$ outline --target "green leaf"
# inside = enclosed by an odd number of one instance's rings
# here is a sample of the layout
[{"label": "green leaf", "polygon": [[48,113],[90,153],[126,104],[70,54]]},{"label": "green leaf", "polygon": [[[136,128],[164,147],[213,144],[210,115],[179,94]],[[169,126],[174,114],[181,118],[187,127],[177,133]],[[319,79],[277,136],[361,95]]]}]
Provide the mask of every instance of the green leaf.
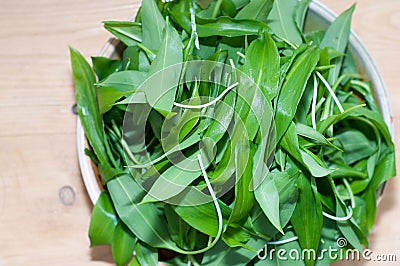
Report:
[{"label": "green leaf", "polygon": [[[229,218],[228,225],[235,224],[242,224],[243,221],[247,219],[250,212],[255,202],[255,200],[251,185],[252,184],[253,174],[252,170],[253,166],[253,161],[254,149],[250,147],[249,142],[245,140],[240,142],[239,142],[235,149],[235,162],[236,176],[235,195],[234,206],[231,214]],[[250,149],[250,154],[248,152]]]},{"label": "green leaf", "polygon": [[101,177],[102,183],[105,184],[110,180],[118,176],[126,174],[128,172],[117,169],[116,169],[112,167],[99,164],[98,167],[99,172]]},{"label": "green leaf", "polygon": [[132,92],[121,92],[114,88],[110,87],[99,87],[97,90],[98,102],[100,115],[101,114],[103,115],[109,111],[110,111],[114,104],[118,101],[123,97],[131,93]]},{"label": "green leaf", "polygon": [[145,192],[143,190],[129,175],[125,175],[116,178],[108,182],[107,187],[111,195],[112,200],[115,205],[116,210],[120,218],[125,224],[134,234],[140,240],[154,247],[165,248],[175,250],[179,250],[170,238],[166,222],[164,218],[160,216],[155,205],[151,203],[149,204],[138,204]]},{"label": "green leaf", "polygon": [[[296,233],[299,238],[299,242],[302,249],[307,249],[316,251],[317,253],[320,240],[323,220],[322,213],[322,206],[318,195],[309,178],[303,174],[300,174],[297,184],[299,191],[299,199],[292,217],[291,222]],[[311,260],[306,260],[306,265],[312,265],[315,263]],[[311,225],[313,226],[306,226]]]},{"label": "green leaf", "polygon": [[315,155],[313,156],[305,149],[300,149],[298,141],[298,137],[296,133],[296,129],[294,123],[291,123],[286,133],[282,139],[281,144],[282,148],[286,150],[293,158],[309,171],[315,177],[323,177],[328,175],[336,170],[333,169],[329,169],[319,163]]},{"label": "green leaf", "polygon": [[280,204],[279,194],[278,190],[273,179],[273,175],[267,174],[265,178],[255,190],[254,193],[256,199],[264,213],[275,228],[279,230],[283,235],[283,231],[280,220],[279,202]]},{"label": "green leaf", "polygon": [[110,59],[105,57],[92,57],[92,62],[93,68],[98,78],[98,80],[102,80],[108,76],[113,73],[121,70],[122,64],[121,60]]},{"label": "green leaf", "polygon": [[95,81],[95,76],[93,71],[89,64],[79,52],[71,47],[70,52],[75,88],[75,95],[77,102],[77,110],[83,126],[85,133],[90,145],[93,149],[100,163],[105,165],[109,165],[109,160],[107,154],[105,145],[106,145],[104,137],[104,125],[100,114],[94,85]]},{"label": "green leaf", "polygon": [[289,126],[296,112],[296,110],[304,91],[308,80],[317,65],[319,58],[319,49],[314,47],[309,47],[301,54],[296,59],[290,69],[286,77],[286,79],[280,91],[277,102],[275,119],[277,139],[279,141]]},{"label": "green leaf", "polygon": [[212,144],[203,139],[203,147],[198,150],[191,155],[180,160],[177,159],[172,166],[158,176],[157,180],[153,184],[148,193],[143,199],[142,203],[148,202],[163,201],[167,200],[177,195],[182,192],[194,181],[201,176],[202,172],[197,160],[198,155],[202,153],[203,162],[206,167],[211,163],[212,154]]},{"label": "green leaf", "polygon": [[[340,221],[337,223],[340,231],[351,246],[361,252],[362,252],[362,245],[357,235],[354,231],[352,227],[352,224],[350,220],[346,220],[348,221]],[[348,210],[344,204],[337,201],[336,208],[336,215],[339,217],[344,217],[348,214]]]},{"label": "green leaf", "polygon": [[321,239],[324,241],[321,241],[318,254],[319,256],[324,257],[320,260],[317,260],[315,266],[322,266],[329,265],[335,261],[340,260],[339,256],[335,260],[334,256],[327,256],[325,252],[328,250],[338,249],[337,254],[345,254],[345,249],[338,247],[337,243],[339,238],[342,236],[339,230],[338,230],[336,221],[326,218],[324,218],[322,231],[321,234]]},{"label": "green leaf", "polygon": [[[163,146],[164,150],[169,150],[173,146],[179,143],[188,136],[189,133],[193,131],[193,129],[199,121],[201,109],[182,109],[184,108],[178,110],[176,115],[168,117],[165,119],[162,130]],[[201,99],[198,92],[198,85],[196,82],[191,96],[187,102],[184,103],[187,105],[201,105]]]},{"label": "green leaf", "polygon": [[138,87],[144,82],[147,77],[147,73],[133,70],[122,71],[113,73],[103,80],[96,84],[101,87],[110,87],[114,88],[118,92],[130,93],[135,92]]},{"label": "green leaf", "polygon": [[[197,31],[199,37],[221,36],[228,37],[236,37],[248,35],[258,35],[260,31],[264,29],[264,30],[268,31],[268,27],[266,24],[259,21],[243,19],[239,20],[234,19],[227,17],[220,17],[216,19],[204,19],[196,17],[196,21]],[[179,24],[187,33],[191,33],[192,29],[190,18],[190,14],[184,13],[178,13],[170,11],[169,13],[173,21]]]},{"label": "green leaf", "polygon": [[244,244],[251,238],[251,234],[248,231],[241,227],[235,227],[229,226],[231,227],[227,227],[222,236],[223,241],[230,247],[240,247],[248,249],[251,247],[248,247]]},{"label": "green leaf", "polygon": [[222,14],[226,16],[233,17],[236,15],[237,11],[236,12],[236,7],[232,0],[222,0],[221,8]]},{"label": "green leaf", "polygon": [[[339,16],[335,20],[330,26],[326,32],[319,47],[322,49],[329,47],[334,48],[337,52],[344,53],[347,47],[349,39],[350,34],[351,20],[355,7],[354,5]],[[343,59],[343,57],[336,58],[334,63],[335,67],[330,70],[328,81],[330,84],[334,84],[340,73]]]},{"label": "green leaf", "polygon": [[[242,120],[235,124],[235,130],[238,134],[247,135],[246,138],[253,141],[258,132],[262,139],[270,137],[268,135],[273,126],[273,113],[271,104],[260,89],[258,87],[252,80],[245,76],[241,75],[240,78],[240,83],[236,89],[239,96],[235,108],[236,112]],[[241,129],[243,121],[245,124],[245,129]],[[266,145],[268,141],[265,140],[263,144]],[[276,139],[272,138],[268,140],[273,141]]]},{"label": "green leaf", "polygon": [[135,255],[129,263],[128,266],[141,266],[136,256]]},{"label": "green leaf", "polygon": [[217,103],[215,109],[211,122],[208,126],[204,135],[205,138],[211,138],[217,144],[225,134],[234,116],[234,107],[236,103],[236,96],[234,92],[229,92],[224,98],[221,104]]},{"label": "green leaf", "polygon": [[181,248],[185,248],[185,245],[187,241],[187,236],[191,227],[176,213],[171,205],[165,205],[164,209],[165,211],[165,215],[167,220],[169,232],[173,241]]},{"label": "green leaf", "polygon": [[144,0],[142,2],[140,16],[141,14],[142,26],[142,44],[146,47],[151,50],[159,50],[163,39],[163,32],[166,24],[164,19],[157,6],[156,2],[153,0]]},{"label": "green leaf", "polygon": [[280,223],[282,227],[286,226],[290,219],[292,215],[298,200],[299,192],[296,186],[297,176],[298,175],[290,177],[286,172],[282,172],[272,173],[268,174],[271,175],[271,179],[273,179],[277,190],[279,194],[279,212]]},{"label": "green leaf", "polygon": [[337,147],[329,141],[319,132],[313,128],[300,123],[296,123],[296,131],[298,135],[308,138],[317,142],[336,149],[340,149]]},{"label": "green leaf", "polygon": [[139,86],[143,83],[147,76],[147,73],[131,70],[127,70],[129,71],[116,72],[110,75],[104,80],[98,83],[99,88],[97,90],[98,98],[100,113],[103,114],[109,111],[115,103],[123,97],[130,95],[135,92]]},{"label": "green leaf", "polygon": [[252,249],[238,248],[240,247],[232,248],[228,247],[223,241],[219,241],[213,248],[205,253],[202,260],[201,265],[212,266],[221,266],[242,265],[246,265],[253,259],[257,256],[257,251],[262,248],[265,244],[265,240],[253,237],[245,244]]},{"label": "green leaf", "polygon": [[250,3],[245,6],[239,12],[235,17],[235,19],[252,19],[260,21],[265,23],[267,22],[267,18],[272,8],[274,1],[275,0],[251,0]]},{"label": "green leaf", "polygon": [[[270,172],[269,174],[273,180],[278,191],[279,197],[279,213],[280,223],[283,228],[288,224],[295,208],[298,198],[298,190],[296,184],[298,174],[294,176],[290,177],[287,172]],[[252,223],[257,232],[262,234],[266,237],[271,239],[279,233],[279,232],[270,221],[264,213],[260,206],[254,208],[252,215]]]},{"label": "green leaf", "polygon": [[277,95],[280,76],[279,78],[280,60],[279,53],[274,41],[268,33],[264,32],[260,37],[251,43],[246,52],[246,58],[245,63],[242,69],[244,73],[250,76],[262,91],[265,97],[270,101]]},{"label": "green leaf", "polygon": [[298,0],[275,0],[273,7],[270,14],[268,18],[269,22],[268,24],[274,33],[280,37],[296,45],[302,44],[302,37],[297,25],[295,18],[298,4]]},{"label": "green leaf", "polygon": [[232,0],[232,1],[236,7],[236,9],[240,9],[244,7],[245,5],[249,4],[250,0]]},{"label": "green leaf", "polygon": [[361,131],[353,129],[348,129],[335,136],[340,140],[344,150],[344,157],[346,164],[350,165],[364,158],[371,156],[376,150],[376,145],[365,136]]},{"label": "green leaf", "polygon": [[300,0],[297,5],[295,16],[297,26],[300,32],[303,32],[303,29],[309,5],[311,1],[312,0]]},{"label": "green leaf", "polygon": [[378,130],[382,135],[387,143],[391,145],[392,143],[391,135],[386,124],[382,118],[380,114],[367,109],[364,105],[356,105],[344,103],[343,106],[346,112],[334,115],[333,115],[324,120],[317,123],[317,130],[323,134],[331,125],[334,125],[343,120],[351,118],[358,118],[360,117],[368,119]]},{"label": "green leaf", "polygon": [[138,261],[141,266],[157,266],[158,264],[158,254],[157,249],[150,247],[144,243],[143,244],[140,240],[137,244],[135,249],[136,253],[136,257]]},{"label": "green leaf", "polygon": [[106,29],[115,36],[121,41],[128,46],[136,45],[137,44],[142,42],[142,26],[140,23],[127,21],[105,21],[104,24],[105,29]]},{"label": "green leaf", "polygon": [[396,176],[396,163],[394,151],[394,147],[390,147],[392,148],[388,148],[387,154],[384,154],[384,155],[378,162],[376,166],[375,172],[371,182],[369,185],[369,189],[376,191],[381,184],[386,181],[395,176]]},{"label": "green leaf", "polygon": [[115,211],[112,203],[110,197],[107,192],[103,191],[100,195],[94,207],[91,218],[90,222],[89,231],[89,235],[91,246],[97,245],[108,244],[112,244],[114,237],[114,232],[118,222],[118,218]]},{"label": "green leaf", "polygon": [[[218,221],[217,214],[213,201],[205,204],[196,206],[175,206],[173,207],[176,213],[187,223],[194,228],[207,235],[214,237],[217,235],[218,229]],[[224,223],[226,223],[231,213],[232,209],[222,202],[223,201],[217,200],[220,207],[223,218]]]},{"label": "green leaf", "polygon": [[300,150],[302,158],[305,164],[314,177],[321,177],[326,176],[334,172],[336,170],[327,168],[326,167],[321,165],[318,159],[318,157],[309,151],[305,149],[301,149],[303,150]]},{"label": "green leaf", "polygon": [[177,66],[166,71],[164,70],[168,67],[182,62],[183,58],[183,50],[180,38],[176,30],[168,23],[165,29],[159,51],[155,60],[152,64],[149,71],[149,79],[145,82],[141,88],[145,91],[146,98],[150,105],[164,116],[167,116],[172,109],[175,97],[177,85],[179,84],[181,66]]},{"label": "green leaf", "polygon": [[115,230],[114,237],[112,245],[112,252],[114,260],[117,265],[125,265],[129,260],[132,257],[136,242],[136,238],[129,230],[120,220]]}]

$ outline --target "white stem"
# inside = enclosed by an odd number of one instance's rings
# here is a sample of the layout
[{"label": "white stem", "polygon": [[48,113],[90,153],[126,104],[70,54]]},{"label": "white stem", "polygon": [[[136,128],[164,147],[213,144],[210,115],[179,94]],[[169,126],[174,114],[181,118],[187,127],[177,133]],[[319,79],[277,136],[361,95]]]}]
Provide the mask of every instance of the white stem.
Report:
[{"label": "white stem", "polygon": [[354,194],[349,183],[345,177],[343,180],[343,182],[345,186],[348,191],[351,203],[351,207],[354,208],[355,208],[355,203]]},{"label": "white stem", "polygon": [[237,51],[237,55],[238,55],[244,59],[246,59],[246,56],[242,53],[239,51]]},{"label": "white stem", "polygon": [[344,110],[342,106],[334,92],[329,84],[322,75],[317,71],[316,73],[317,75],[324,84],[328,91],[331,95],[333,99],[338,107],[341,113],[344,113]]},{"label": "white stem", "polygon": [[191,18],[192,33],[195,38],[195,47],[198,51],[200,49],[198,36],[197,31],[197,29],[195,17],[195,12],[193,8],[190,8]]},{"label": "white stem", "polygon": [[232,68],[232,69],[236,69],[236,67],[232,59],[229,59],[230,64]]},{"label": "white stem", "polygon": [[203,174],[204,179],[206,183],[208,189],[212,198],[217,212],[218,220],[218,232],[216,238],[214,239],[218,241],[218,240],[222,233],[223,226],[223,222],[221,210],[217,199],[213,189],[209,181],[201,156],[201,154],[198,154],[198,161]]},{"label": "white stem", "polygon": [[353,211],[351,207],[349,209],[349,214],[347,216],[343,217],[339,217],[333,216],[327,213],[323,212],[322,211],[323,216],[332,220],[339,221],[345,221],[349,220],[352,216],[353,215]]},{"label": "white stem", "polygon": [[198,154],[198,160],[202,173],[211,196],[216,209],[218,220],[218,229],[217,234],[213,241],[206,247],[202,249],[194,251],[189,251],[181,249],[177,250],[182,254],[189,255],[193,255],[203,253],[209,250],[216,245],[218,241],[219,241],[222,234],[223,228],[223,219],[221,210],[213,189],[209,181],[203,162],[200,154]]},{"label": "white stem", "polygon": [[174,105],[178,107],[189,109],[200,109],[205,108],[214,104],[220,100],[223,97],[232,89],[239,85],[239,84],[237,81],[236,83],[230,86],[225,90],[216,98],[212,101],[208,103],[200,105],[186,105],[174,102]]},{"label": "white stem", "polygon": [[316,107],[317,103],[318,89],[318,84],[317,79],[314,73],[313,77],[314,83],[314,91],[312,105],[312,125],[315,130],[316,128]]},{"label": "white stem", "polygon": [[278,245],[287,243],[298,240],[298,236],[296,236],[288,239],[277,241],[266,242],[268,243],[266,244],[273,245]]}]

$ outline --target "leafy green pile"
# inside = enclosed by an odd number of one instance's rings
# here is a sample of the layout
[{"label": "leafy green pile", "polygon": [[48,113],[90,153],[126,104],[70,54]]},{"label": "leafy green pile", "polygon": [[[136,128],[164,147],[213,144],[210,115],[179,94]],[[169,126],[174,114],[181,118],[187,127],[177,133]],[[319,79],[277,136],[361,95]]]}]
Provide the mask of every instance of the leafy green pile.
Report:
[{"label": "leafy green pile", "polygon": [[[384,182],[395,175],[394,149],[390,134],[374,100],[371,84],[359,75],[352,56],[347,50],[353,7],[341,14],[326,31],[303,32],[309,0],[179,0],[168,2],[144,0],[135,21],[106,21],[105,28],[121,40],[119,58],[92,57],[92,68],[78,51],[70,49],[79,115],[91,148],[85,151],[98,167],[104,189],[93,210],[89,232],[92,245],[111,244],[115,262],[119,265],[157,265],[158,260],[170,265],[328,265],[336,259],[328,257],[278,260],[275,254],[261,258],[256,253],[268,243],[268,248],[302,251],[315,251],[317,255],[330,248],[362,250],[363,246],[368,246],[367,238],[375,218],[377,191]],[[150,105],[151,99],[165,93],[157,87],[142,91],[138,90],[148,77],[170,66],[197,60],[205,60],[226,64],[248,76],[256,86],[239,83],[232,87],[201,82],[189,82],[175,87],[170,95]],[[162,190],[160,173],[163,178],[185,186],[191,185],[191,190],[169,191],[168,196],[186,199],[203,196],[211,200],[195,207],[172,203],[169,198],[158,200],[147,192],[152,189]],[[186,171],[176,166],[207,157],[210,153],[214,156],[212,161],[194,171]],[[200,109],[174,108],[174,102],[192,105],[204,104],[217,96],[221,96],[216,104]],[[256,118],[268,118],[268,113],[274,117],[274,131],[267,129]],[[163,140],[172,136],[178,139],[179,147],[162,147]],[[171,155],[179,151],[186,156],[177,162],[162,154],[167,152]],[[224,195],[219,195],[218,187],[233,180],[233,184]],[[124,129],[124,119],[128,115],[137,127]],[[266,135],[274,145],[272,156],[265,140]],[[227,121],[232,133],[214,121]],[[349,243],[337,246],[338,237],[344,237]],[[257,187],[251,182],[262,174]],[[127,142],[133,136],[141,141]],[[146,135],[141,135],[140,127],[145,128]],[[161,129],[167,122],[173,126]],[[215,190],[218,200],[212,196]]]}]

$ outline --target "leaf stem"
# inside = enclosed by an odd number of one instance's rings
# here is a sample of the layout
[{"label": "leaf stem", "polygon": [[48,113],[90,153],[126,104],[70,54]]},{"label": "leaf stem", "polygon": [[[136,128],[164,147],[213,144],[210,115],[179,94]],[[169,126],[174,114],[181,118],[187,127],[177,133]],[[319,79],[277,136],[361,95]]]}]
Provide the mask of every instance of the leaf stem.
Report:
[{"label": "leaf stem", "polygon": [[223,222],[222,213],[217,199],[213,189],[208,178],[201,156],[201,154],[198,154],[198,161],[203,174],[203,176],[210,194],[213,200],[216,209],[218,220],[218,231],[216,236],[212,242],[206,247],[202,249],[194,251],[191,251],[179,250],[180,253],[188,255],[200,254],[209,250],[218,242],[222,234],[223,228]]},{"label": "leaf stem", "polygon": [[312,127],[315,129],[317,129],[316,120],[316,108],[318,92],[318,82],[316,77],[314,73],[313,77],[314,85],[314,90],[312,104],[311,109],[312,107],[312,117],[311,115],[312,123]]},{"label": "leaf stem", "polygon": [[217,98],[216,98],[212,101],[208,103],[200,105],[186,105],[174,102],[174,105],[178,107],[189,109],[200,109],[205,108],[214,104],[223,98],[228,92],[240,84],[237,82],[225,89]]},{"label": "leaf stem", "polygon": [[317,75],[323,83],[332,97],[339,109],[341,113],[344,113],[344,110],[341,104],[331,87],[324,77],[317,71],[316,73]]},{"label": "leaf stem", "polygon": [[288,40],[278,35],[275,34],[273,35],[287,44],[291,47],[296,50],[296,49],[299,47]]},{"label": "leaf stem", "polygon": [[237,51],[237,55],[243,58],[244,59],[246,59],[246,56],[242,53],[239,51]]},{"label": "leaf stem", "polygon": [[354,194],[349,183],[346,178],[343,178],[343,181],[344,185],[348,191],[351,203],[352,208],[355,208],[355,201]]},{"label": "leaf stem", "polygon": [[156,57],[156,54],[149,49],[145,46],[140,43],[137,43],[137,46],[143,50],[149,57],[152,61],[154,61]]},{"label": "leaf stem", "polygon": [[298,240],[298,236],[294,236],[294,237],[283,240],[277,241],[273,241],[267,242],[267,244],[274,245],[286,244],[287,243]]},{"label": "leaf stem", "polygon": [[222,5],[223,0],[218,0],[213,10],[212,17],[210,18],[215,19],[217,17],[218,13],[218,12],[220,9],[221,3]]},{"label": "leaf stem", "polygon": [[337,217],[329,214],[323,211],[322,214],[327,218],[332,219],[330,220],[341,221],[346,221],[350,219],[351,219],[352,215],[353,215],[353,211],[351,207],[349,207],[349,212],[347,216],[343,217]]},{"label": "leaf stem", "polygon": [[188,266],[192,265],[193,263],[193,266],[200,266],[200,265],[196,260],[193,255],[189,254],[188,257]]}]

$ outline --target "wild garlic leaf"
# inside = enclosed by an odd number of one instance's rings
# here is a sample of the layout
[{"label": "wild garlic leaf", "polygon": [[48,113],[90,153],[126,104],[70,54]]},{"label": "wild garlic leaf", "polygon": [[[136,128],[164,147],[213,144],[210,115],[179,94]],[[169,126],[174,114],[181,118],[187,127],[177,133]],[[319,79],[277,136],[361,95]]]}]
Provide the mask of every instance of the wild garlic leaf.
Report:
[{"label": "wild garlic leaf", "polygon": [[296,24],[298,28],[299,32],[301,32],[302,34],[303,31],[305,20],[310,2],[312,1],[310,0],[300,0],[297,5],[297,9],[295,12],[295,16]]},{"label": "wild garlic leaf", "polygon": [[159,50],[163,39],[163,34],[166,24],[165,20],[157,6],[155,0],[143,0],[141,7],[141,14],[140,12],[142,23],[142,44],[146,47],[151,50]]},{"label": "wild garlic leaf", "polygon": [[106,145],[104,135],[104,125],[99,110],[97,98],[94,84],[96,80],[95,75],[91,67],[82,55],[78,51],[71,47],[70,50],[71,62],[75,87],[75,95],[77,102],[77,110],[83,126],[87,138],[99,162],[104,165],[109,165],[109,160],[106,149]]},{"label": "wild garlic leaf", "polygon": [[[173,206],[174,211],[187,223],[194,228],[205,234],[215,237],[218,231],[218,223],[217,214],[213,202],[209,202],[204,204],[195,206]],[[220,200],[217,201],[221,209],[224,224],[227,222],[232,211],[233,210]]]},{"label": "wild garlic leaf", "polygon": [[[355,162],[359,161],[372,155],[377,149],[376,144],[369,140],[361,131],[353,129],[349,129],[340,133],[335,136],[340,140],[340,141],[343,146],[344,152],[344,158],[347,165],[351,165]],[[355,142],[355,138],[357,141]]]},{"label": "wild garlic leaf", "polygon": [[281,144],[282,148],[286,150],[290,156],[291,156],[310,172],[314,177],[323,177],[328,175],[332,173],[336,169],[329,169],[323,166],[312,156],[304,149],[300,149],[298,141],[298,137],[296,133],[296,128],[293,122],[289,127],[286,133],[282,139]]},{"label": "wild garlic leaf", "polygon": [[[215,19],[205,19],[196,17],[197,32],[199,37],[223,36],[226,37],[238,37],[248,35],[258,35],[260,31],[264,29],[264,30],[268,31],[268,27],[266,24],[259,21],[244,19],[239,20],[228,17],[222,17]],[[170,11],[169,13],[172,20],[180,25],[186,32],[191,33],[192,27],[190,19],[190,14],[184,13],[178,13]]]},{"label": "wild garlic leaf", "polygon": [[157,249],[151,247],[144,243],[140,241],[138,241],[135,248],[136,256],[139,263],[143,266],[157,266],[158,264],[158,256]]},{"label": "wild garlic leaf", "polygon": [[[233,209],[227,225],[236,224],[242,224],[243,221],[247,220],[248,215],[253,207],[255,200],[251,185],[253,177],[253,164],[254,148],[252,148],[247,140],[242,140],[236,145],[235,150],[235,172],[236,176],[235,193],[235,197]],[[249,155],[248,157],[245,155]]]},{"label": "wild garlic leaf", "polygon": [[[297,184],[299,191],[299,201],[298,201],[291,220],[294,230],[299,238],[299,242],[302,249],[310,249],[316,252],[318,249],[322,228],[323,219],[322,214],[322,206],[318,194],[314,188],[312,188],[312,184],[310,178],[303,174],[300,174]],[[306,260],[306,265],[314,265],[314,261],[310,260]],[[311,226],[304,226],[306,225],[313,225]]]},{"label": "wild garlic leaf", "polygon": [[111,74],[106,78],[98,83],[97,84],[98,86],[103,87],[111,87],[115,89],[120,92],[128,92],[132,93],[133,92],[144,82],[147,77],[148,73],[132,70],[125,70],[127,71],[122,71],[113,73]]},{"label": "wild garlic leaf", "polygon": [[281,225],[280,218],[279,203],[280,201],[278,189],[275,184],[273,177],[273,175],[268,174],[258,187],[254,190],[255,197],[260,206],[264,213],[275,228],[279,230],[283,235],[283,230]]},{"label": "wild garlic leaf", "polygon": [[317,64],[319,59],[319,49],[314,47],[309,47],[302,53],[295,60],[288,73],[280,91],[277,101],[275,120],[277,136],[277,141],[279,141],[284,134],[291,122],[296,112],[296,108],[299,103],[306,86],[306,84]]},{"label": "wild garlic leaf", "polygon": [[114,260],[117,265],[126,265],[126,264],[132,256],[135,248],[137,239],[123,223],[122,221],[119,221],[116,228],[114,233],[114,237],[112,245],[112,253]]},{"label": "wild garlic leaf", "polygon": [[110,244],[113,242],[114,232],[116,227],[118,223],[118,218],[114,209],[113,204],[108,193],[103,191],[100,195],[94,207],[91,218],[90,222],[89,231],[89,235],[91,246],[97,245]]},{"label": "wild garlic leaf", "polygon": [[143,204],[138,204],[145,193],[141,187],[135,182],[131,176],[126,175],[124,176],[118,177],[108,182],[107,187],[110,192],[113,203],[120,218],[125,224],[134,234],[140,240],[154,247],[165,248],[175,250],[179,250],[170,238],[165,220],[158,212],[156,207],[153,203]]},{"label": "wild garlic leaf", "polygon": [[235,19],[252,19],[260,21],[265,23],[267,22],[267,18],[272,8],[274,1],[275,0],[251,0],[249,4],[248,4],[242,9],[239,12],[235,17]]},{"label": "wild garlic leaf", "polygon": [[[164,69],[180,63],[183,61],[183,52],[182,43],[176,29],[172,27],[168,22],[163,35],[163,36],[159,51],[155,60],[151,65],[148,75],[150,77],[144,82],[140,88],[144,90],[147,100],[152,107],[165,117],[169,114],[172,109],[175,97],[176,96],[177,84],[179,84],[181,66],[177,66],[173,68],[169,68],[170,71]],[[161,70],[165,70],[155,75],[153,75]]]},{"label": "wild garlic leaf", "polygon": [[93,69],[95,72],[99,80],[102,80],[108,76],[113,73],[121,70],[122,68],[122,61],[120,60],[115,59],[111,59],[104,57],[99,56],[97,57],[91,57],[92,61]]},{"label": "wild garlic leaf", "polygon": [[302,43],[302,37],[297,25],[296,20],[296,11],[298,4],[298,0],[275,0],[271,11],[268,17],[268,24],[271,29],[276,35],[293,44],[298,45]]},{"label": "wild garlic leaf", "polygon": [[136,22],[118,21],[105,21],[104,24],[104,28],[106,29],[121,41],[128,46],[136,45],[137,44],[142,42],[142,26],[141,24]]},{"label": "wild garlic leaf", "polygon": [[252,42],[246,52],[245,62],[242,68],[243,72],[251,77],[261,90],[266,99],[270,101],[278,94],[280,61],[278,50],[273,39],[268,33],[264,32],[260,37]]},{"label": "wild garlic leaf", "polygon": [[[348,43],[350,34],[351,20],[355,8],[355,4],[353,6],[344,12],[338,17],[335,20],[330,26],[324,36],[320,45],[320,48],[323,49],[327,47],[330,47],[341,53],[345,53]],[[335,67],[330,70],[328,81],[331,85],[335,82],[339,75],[342,65],[343,57],[338,57],[340,58],[335,59]]]}]

